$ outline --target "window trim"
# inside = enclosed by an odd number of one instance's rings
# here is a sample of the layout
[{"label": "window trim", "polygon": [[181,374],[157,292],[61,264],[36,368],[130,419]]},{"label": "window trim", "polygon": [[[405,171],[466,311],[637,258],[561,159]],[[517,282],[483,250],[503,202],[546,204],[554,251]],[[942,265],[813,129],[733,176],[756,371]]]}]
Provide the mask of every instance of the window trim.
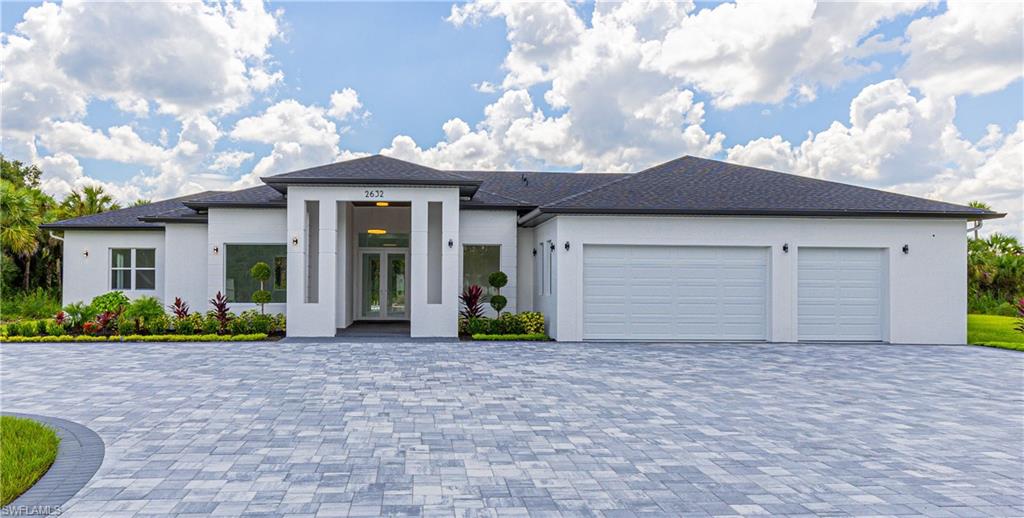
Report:
[{"label": "window trim", "polygon": [[[468,242],[470,243],[462,243],[462,252],[459,257],[460,265],[460,293],[465,290],[465,249],[470,246],[485,247],[498,247],[498,271],[503,271],[501,268],[501,251],[502,245],[498,243]],[[484,291],[480,302],[489,302],[491,296],[488,292],[490,288],[489,284],[481,287]]]},{"label": "window trim", "polygon": [[[272,262],[267,264],[271,268],[270,290],[272,294],[276,291],[281,291],[285,293],[285,302],[272,302],[267,304],[287,304],[288,288],[287,290],[288,247],[287,242],[224,242],[219,245],[223,251],[223,258],[221,266],[222,279],[221,288],[221,292],[227,297],[228,291],[227,287],[228,277],[227,271],[228,263],[228,246],[285,246],[285,255],[274,255],[275,259],[278,257],[284,257],[285,273],[285,287],[280,289],[275,287],[275,269],[276,265]],[[249,301],[228,301],[233,304],[248,304],[253,306],[257,305]]]},{"label": "window trim", "polygon": [[[109,247],[107,256],[108,262],[109,281],[110,291],[133,292],[131,291],[154,292],[158,290],[157,273],[157,247],[142,247],[120,246],[118,247]],[[139,288],[136,278],[138,271],[153,271],[153,288]],[[153,267],[138,267],[137,250],[153,250]],[[126,267],[114,267],[113,254],[114,250],[129,250],[129,265]],[[128,282],[129,286],[126,288],[114,288],[114,275],[115,271],[124,271],[128,272]]]}]

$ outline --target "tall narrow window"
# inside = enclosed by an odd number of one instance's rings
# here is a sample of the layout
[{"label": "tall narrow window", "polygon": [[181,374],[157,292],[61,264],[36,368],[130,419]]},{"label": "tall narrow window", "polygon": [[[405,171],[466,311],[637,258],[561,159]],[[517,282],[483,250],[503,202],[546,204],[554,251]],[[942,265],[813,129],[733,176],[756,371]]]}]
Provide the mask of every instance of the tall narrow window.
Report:
[{"label": "tall narrow window", "polygon": [[427,202],[427,210],[427,304],[442,304],[442,238],[443,234],[442,221],[442,202]]},{"label": "tall narrow window", "polygon": [[134,290],[155,290],[156,284],[156,258],[155,249],[111,248],[110,262],[111,268],[111,290],[132,290],[134,285]]},{"label": "tall narrow window", "polygon": [[306,279],[305,302],[310,303],[318,303],[319,267],[319,201],[305,201],[306,249]]},{"label": "tall narrow window", "polygon": [[552,241],[547,241],[547,245],[545,248],[547,252],[547,260],[548,258],[547,271],[548,278],[547,281],[547,294],[549,295],[553,293],[554,269],[554,249]]},{"label": "tall narrow window", "polygon": [[546,248],[543,242],[537,244],[537,253],[535,254],[537,266],[535,276],[536,274],[537,295],[545,295],[545,279],[546,279],[544,266],[546,257],[545,252]]},{"label": "tall narrow window", "polygon": [[500,245],[465,245],[463,253],[463,290],[472,285],[477,285],[484,290],[483,302],[488,302],[493,294],[497,293],[496,289],[490,286],[488,278],[491,274],[500,270]]}]

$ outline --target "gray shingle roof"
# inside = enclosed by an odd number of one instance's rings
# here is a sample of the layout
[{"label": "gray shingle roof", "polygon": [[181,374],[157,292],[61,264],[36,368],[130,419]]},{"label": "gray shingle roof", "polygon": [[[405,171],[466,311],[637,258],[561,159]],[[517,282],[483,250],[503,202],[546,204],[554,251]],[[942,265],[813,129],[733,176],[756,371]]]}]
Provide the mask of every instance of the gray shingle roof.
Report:
[{"label": "gray shingle roof", "polygon": [[289,184],[365,184],[369,183],[385,185],[435,185],[458,186],[463,195],[472,195],[481,182],[466,177],[413,163],[380,155],[375,155],[262,178],[265,183],[274,187],[283,193]]},{"label": "gray shingle roof", "polygon": [[41,225],[43,229],[60,230],[116,229],[133,230],[163,230],[163,225],[155,221],[141,221],[139,217],[156,216],[186,216],[196,213],[182,204],[185,200],[200,199],[217,191],[207,191],[179,197],[92,215],[84,216]]},{"label": "gray shingle roof", "polygon": [[522,220],[531,226],[560,213],[739,215],[938,217],[962,217],[966,219],[990,219],[1004,216],[996,212],[746,166],[687,156],[633,174],[571,173],[500,171],[443,171],[378,155],[264,178],[268,185],[227,192],[210,191],[45,225],[48,229],[161,229],[164,222],[203,223],[206,215],[198,212],[209,207],[286,207],[286,199],[282,191],[291,183],[360,183],[454,185],[475,193],[460,206],[469,209],[497,208],[530,211]]},{"label": "gray shingle roof", "polygon": [[525,219],[562,213],[675,214],[716,215],[868,216],[910,216],[996,218],[1003,216],[995,212],[851,185],[695,157],[686,156],[598,186],[541,206]]}]

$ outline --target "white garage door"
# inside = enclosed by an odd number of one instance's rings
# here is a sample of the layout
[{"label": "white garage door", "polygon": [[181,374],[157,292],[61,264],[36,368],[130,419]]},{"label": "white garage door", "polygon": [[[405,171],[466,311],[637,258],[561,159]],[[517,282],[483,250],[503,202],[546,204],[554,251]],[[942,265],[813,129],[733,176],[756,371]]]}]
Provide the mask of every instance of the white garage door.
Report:
[{"label": "white garage door", "polygon": [[883,299],[883,253],[881,249],[798,248],[798,340],[849,341],[882,341]]},{"label": "white garage door", "polygon": [[768,265],[767,248],[731,247],[604,246],[584,246],[583,333],[585,339],[630,340],[765,340],[767,327]]}]

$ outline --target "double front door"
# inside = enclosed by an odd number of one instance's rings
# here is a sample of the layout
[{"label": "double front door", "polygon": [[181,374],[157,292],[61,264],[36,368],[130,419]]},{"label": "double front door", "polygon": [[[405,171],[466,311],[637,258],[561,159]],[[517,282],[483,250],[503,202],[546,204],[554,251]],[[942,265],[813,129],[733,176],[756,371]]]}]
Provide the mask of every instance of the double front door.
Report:
[{"label": "double front door", "polygon": [[407,250],[360,250],[360,257],[360,319],[405,320],[409,319],[407,301],[408,297]]}]

